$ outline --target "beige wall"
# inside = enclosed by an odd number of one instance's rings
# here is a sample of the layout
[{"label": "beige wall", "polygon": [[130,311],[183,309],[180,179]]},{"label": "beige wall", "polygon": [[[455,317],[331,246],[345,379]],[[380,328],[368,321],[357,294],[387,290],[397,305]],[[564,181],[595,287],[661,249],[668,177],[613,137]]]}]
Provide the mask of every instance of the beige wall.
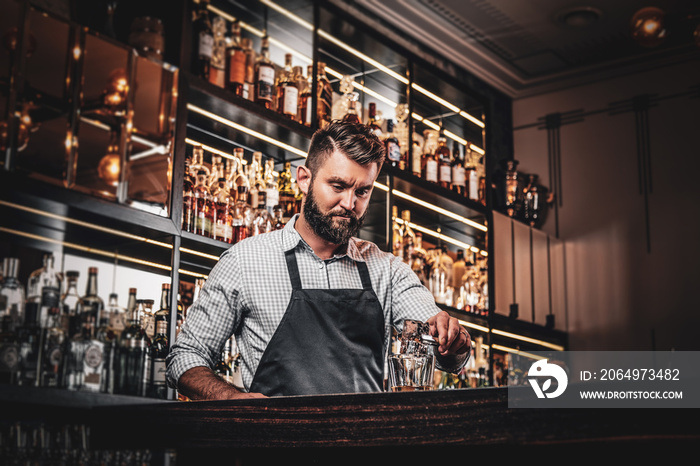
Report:
[{"label": "beige wall", "polygon": [[[553,93],[516,100],[513,104],[515,158],[522,172],[539,174],[541,183],[549,187],[547,130],[527,126],[548,114],[581,110],[585,115],[583,121],[561,126],[560,134],[562,205],[559,209],[559,237],[565,243],[566,318],[571,350],[700,350],[700,145],[700,88],[696,87],[693,96],[676,96],[690,91],[700,83],[700,66],[697,62],[671,66],[653,71],[612,79]],[[634,111],[613,115],[605,111],[612,103],[628,100],[642,94],[652,94],[660,99],[648,111],[652,175],[649,208],[651,252],[647,252],[644,194],[640,194]],[[550,210],[543,231],[555,236],[554,211]]]}]

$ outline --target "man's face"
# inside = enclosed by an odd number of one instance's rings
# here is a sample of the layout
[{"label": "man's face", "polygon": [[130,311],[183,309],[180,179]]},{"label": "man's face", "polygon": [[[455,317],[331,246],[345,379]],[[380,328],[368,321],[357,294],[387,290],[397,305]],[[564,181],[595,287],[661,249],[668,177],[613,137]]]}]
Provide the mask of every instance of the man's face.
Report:
[{"label": "man's face", "polygon": [[338,152],[334,152],[320,167],[309,183],[303,208],[304,217],[316,234],[324,240],[334,244],[344,244],[359,231],[365,216],[372,190],[373,184],[378,174],[378,165],[373,163],[367,166],[363,166],[349,159]]}]

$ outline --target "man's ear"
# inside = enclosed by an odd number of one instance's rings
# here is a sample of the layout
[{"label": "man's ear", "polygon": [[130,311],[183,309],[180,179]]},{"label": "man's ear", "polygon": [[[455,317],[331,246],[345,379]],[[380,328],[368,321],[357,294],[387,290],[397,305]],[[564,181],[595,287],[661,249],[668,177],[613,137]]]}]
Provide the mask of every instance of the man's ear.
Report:
[{"label": "man's ear", "polygon": [[311,171],[304,165],[300,165],[297,169],[297,176],[296,178],[297,184],[301,192],[305,195],[307,195],[310,184],[311,183],[312,175]]}]

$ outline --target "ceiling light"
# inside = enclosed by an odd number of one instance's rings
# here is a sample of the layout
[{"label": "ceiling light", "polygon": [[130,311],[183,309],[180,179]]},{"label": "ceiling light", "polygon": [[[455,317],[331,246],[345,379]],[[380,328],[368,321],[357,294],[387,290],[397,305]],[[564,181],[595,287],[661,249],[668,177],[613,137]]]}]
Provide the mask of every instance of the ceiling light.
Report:
[{"label": "ceiling light", "polygon": [[602,15],[601,11],[595,8],[588,6],[578,6],[576,7],[568,8],[557,13],[556,20],[563,25],[574,28],[584,28],[589,27],[598,21]]}]

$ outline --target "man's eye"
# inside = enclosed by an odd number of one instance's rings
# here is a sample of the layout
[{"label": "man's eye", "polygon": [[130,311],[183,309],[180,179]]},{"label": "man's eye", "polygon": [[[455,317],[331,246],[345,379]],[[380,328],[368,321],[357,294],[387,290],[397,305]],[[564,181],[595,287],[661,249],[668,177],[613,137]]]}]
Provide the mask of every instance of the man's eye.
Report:
[{"label": "man's eye", "polygon": [[363,197],[367,195],[369,191],[370,190],[365,189],[361,189],[361,190],[356,191],[356,193],[359,197]]},{"label": "man's eye", "polygon": [[339,185],[332,185],[333,189],[337,191],[342,191],[344,189],[343,186]]}]

